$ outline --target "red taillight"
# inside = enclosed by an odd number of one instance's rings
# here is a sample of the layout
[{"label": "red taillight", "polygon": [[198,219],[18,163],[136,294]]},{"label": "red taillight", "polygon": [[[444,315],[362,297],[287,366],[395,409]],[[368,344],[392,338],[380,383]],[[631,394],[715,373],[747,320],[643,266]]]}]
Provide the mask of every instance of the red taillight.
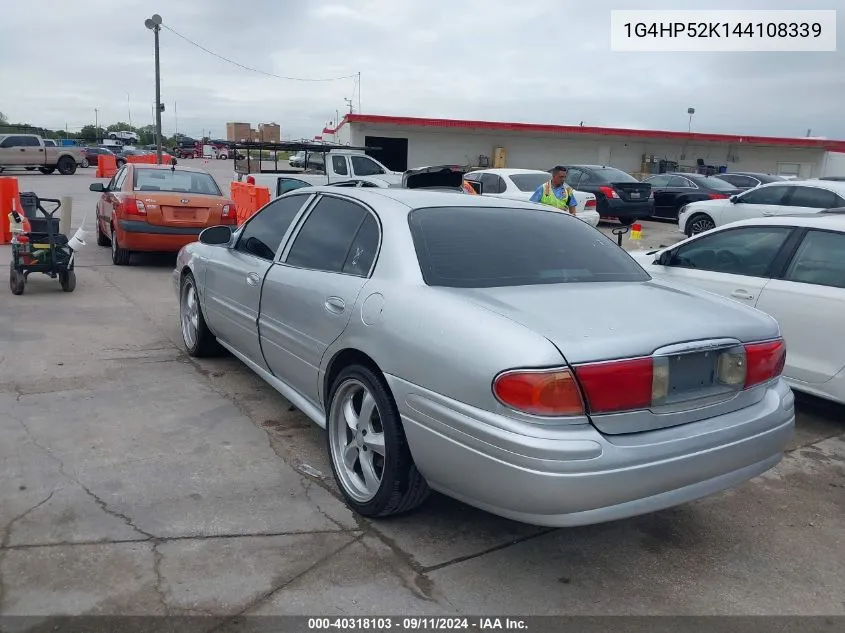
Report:
[{"label": "red taillight", "polygon": [[745,384],[746,389],[773,379],[781,375],[785,366],[786,354],[785,342],[781,339],[774,341],[750,344],[745,345],[746,358],[747,366]]},{"label": "red taillight", "polygon": [[585,209],[597,208],[597,203],[596,199],[591,199],[586,201],[585,205]]},{"label": "red taillight", "polygon": [[251,185],[255,185],[255,178],[252,176],[247,176],[246,181],[247,184]]},{"label": "red taillight", "polygon": [[584,414],[584,406],[579,388],[571,372],[565,368],[555,370],[517,370],[505,372],[496,377],[493,383],[493,391],[498,400],[508,407],[530,414],[544,416],[571,416]]},{"label": "red taillight", "polygon": [[122,207],[124,212],[129,215],[146,215],[147,212],[144,204],[141,200],[130,197],[123,200]]},{"label": "red taillight", "polygon": [[728,196],[723,194],[711,193],[712,194],[708,194],[710,199],[724,199],[728,198]]},{"label": "red taillight", "polygon": [[633,359],[587,364],[576,367],[575,371],[584,393],[590,413],[608,413],[618,411],[647,408],[652,404],[655,382],[654,362],[652,358]]},{"label": "red taillight", "polygon": [[234,204],[230,203],[222,206],[221,216],[223,224],[232,224],[236,223],[236,212]]},{"label": "red taillight", "polygon": [[619,197],[615,190],[610,186],[600,186],[599,191],[607,198],[619,198]]}]

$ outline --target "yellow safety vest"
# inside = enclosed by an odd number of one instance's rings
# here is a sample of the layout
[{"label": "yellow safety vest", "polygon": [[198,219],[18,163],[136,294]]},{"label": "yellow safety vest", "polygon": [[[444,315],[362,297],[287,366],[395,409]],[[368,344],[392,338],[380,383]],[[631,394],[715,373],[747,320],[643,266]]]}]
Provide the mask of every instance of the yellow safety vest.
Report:
[{"label": "yellow safety vest", "polygon": [[547,205],[562,209],[568,210],[570,197],[573,191],[572,188],[565,184],[563,186],[563,192],[564,196],[562,198],[558,198],[552,190],[551,182],[547,181],[544,185],[543,192],[540,202]]}]

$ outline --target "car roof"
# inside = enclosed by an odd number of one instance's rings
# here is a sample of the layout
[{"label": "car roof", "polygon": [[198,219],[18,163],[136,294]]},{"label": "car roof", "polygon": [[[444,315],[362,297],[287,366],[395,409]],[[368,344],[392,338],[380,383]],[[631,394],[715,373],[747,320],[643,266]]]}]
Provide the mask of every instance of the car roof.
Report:
[{"label": "car roof", "polygon": [[[460,191],[444,191],[422,188],[416,189],[394,188],[333,188],[329,184],[306,188],[308,194],[323,192],[337,194],[341,191],[346,195],[368,204],[375,204],[381,199],[389,199],[411,208],[462,206],[471,207],[520,208],[537,210],[537,205],[533,203],[485,196],[468,195]],[[305,191],[305,187],[294,191]]]},{"label": "car roof", "polygon": [[845,232],[845,208],[837,208],[839,209],[824,210],[817,213],[793,214],[763,217],[740,220],[723,225],[719,228],[730,226],[735,227],[752,225],[756,226],[765,225],[822,228]]},{"label": "car roof", "polygon": [[499,175],[503,175],[536,174],[548,175],[548,172],[541,170],[533,169],[511,168],[485,168],[483,169],[479,169],[468,172],[468,174],[483,173],[489,173]]},{"label": "car roof", "polygon": [[713,174],[717,176],[732,175],[747,176],[756,177],[764,177],[781,178],[781,176],[776,174],[767,173],[759,172],[754,172],[737,171],[731,172]]},{"label": "car roof", "polygon": [[[137,169],[171,170],[174,166],[167,164],[158,165],[145,163],[130,163]],[[205,174],[210,175],[207,171],[199,168],[184,166],[180,164],[176,164],[175,170],[179,171]]]},{"label": "car roof", "polygon": [[758,186],[758,188],[776,186],[787,186],[791,187],[798,186],[805,186],[830,190],[845,196],[845,182],[839,181],[815,180],[807,180],[809,179],[797,180],[779,181],[768,183],[764,183]]}]

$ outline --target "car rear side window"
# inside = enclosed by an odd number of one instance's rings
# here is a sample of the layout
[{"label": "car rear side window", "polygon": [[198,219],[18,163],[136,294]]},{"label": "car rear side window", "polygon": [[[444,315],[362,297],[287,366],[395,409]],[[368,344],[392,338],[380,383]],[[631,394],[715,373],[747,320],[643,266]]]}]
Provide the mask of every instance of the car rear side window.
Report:
[{"label": "car rear side window", "polygon": [[348,169],[346,160],[346,156],[332,156],[332,166],[336,174],[341,175],[348,175]]},{"label": "car rear side window", "polygon": [[826,286],[838,288],[845,288],[845,259],[842,255],[845,251],[845,233],[811,230],[805,236],[786,273],[784,278],[788,281]]},{"label": "car rear side window", "polygon": [[295,239],[285,262],[290,265],[302,268],[332,272],[342,272],[347,263],[353,244],[368,213],[362,206],[351,201],[324,195],[309,215]]},{"label": "car rear side window", "polygon": [[839,206],[839,201],[836,194],[826,189],[815,187],[795,186],[790,202],[790,206],[801,207],[817,208],[821,209],[832,208]]},{"label": "car rear side window", "polygon": [[296,216],[309,196],[303,195],[293,195],[276,199],[261,209],[246,224],[238,240],[235,249],[267,260],[273,260],[284,236]]},{"label": "car rear side window", "polygon": [[575,217],[551,211],[516,208],[441,207],[416,209],[409,214],[409,221],[417,256],[425,282],[432,286],[475,288],[585,282],[638,282],[650,279],[649,275],[622,249],[602,234]]}]

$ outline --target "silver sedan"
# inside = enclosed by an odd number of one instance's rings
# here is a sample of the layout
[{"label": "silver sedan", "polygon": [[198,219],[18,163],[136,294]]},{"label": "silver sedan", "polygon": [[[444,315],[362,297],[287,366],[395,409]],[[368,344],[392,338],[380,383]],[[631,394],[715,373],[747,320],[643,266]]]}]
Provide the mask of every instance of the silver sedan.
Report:
[{"label": "silver sedan", "polygon": [[192,356],[207,356],[226,348],[324,429],[335,478],[348,504],[363,516],[382,517],[415,509],[432,489],[504,517],[545,526],[585,525],[642,514],[693,500],[746,481],[776,465],[794,430],[794,396],[781,378],[786,350],[776,322],[767,315],[727,299],[652,279],[635,261],[602,234],[573,217],[521,202],[441,192],[329,186],[296,190],[272,201],[240,228],[212,227],[179,253],[173,276],[185,346]]}]

